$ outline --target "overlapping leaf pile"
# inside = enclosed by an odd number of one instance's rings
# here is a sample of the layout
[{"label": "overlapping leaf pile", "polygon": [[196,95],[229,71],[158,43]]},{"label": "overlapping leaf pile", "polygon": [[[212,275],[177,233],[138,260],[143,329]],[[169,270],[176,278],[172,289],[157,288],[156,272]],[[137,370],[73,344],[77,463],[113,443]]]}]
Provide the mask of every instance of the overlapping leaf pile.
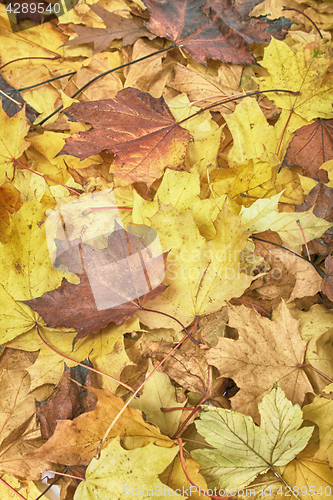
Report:
[{"label": "overlapping leaf pile", "polygon": [[[0,498],[38,498],[41,474],[49,468],[68,475],[59,481],[61,500],[116,499],[133,495],[203,497],[198,488],[247,499],[246,487],[255,491],[255,498],[278,499],[291,494],[300,500],[317,499],[333,495],[333,421],[332,417],[333,333],[332,209],[333,205],[333,45],[331,41],[333,11],[330,3],[307,0],[264,1],[140,0],[84,1],[55,21],[39,26],[24,21],[29,29],[13,34],[4,5],[0,5],[0,34],[3,105],[0,112],[0,321],[1,355]],[[194,344],[188,337],[150,378],[128,408],[126,400],[193,325]],[[176,437],[188,438],[183,459]],[[302,12],[319,24],[320,35]],[[200,404],[201,413],[188,414]],[[282,11],[284,5],[299,11]],[[104,443],[99,458],[95,452]]]}]

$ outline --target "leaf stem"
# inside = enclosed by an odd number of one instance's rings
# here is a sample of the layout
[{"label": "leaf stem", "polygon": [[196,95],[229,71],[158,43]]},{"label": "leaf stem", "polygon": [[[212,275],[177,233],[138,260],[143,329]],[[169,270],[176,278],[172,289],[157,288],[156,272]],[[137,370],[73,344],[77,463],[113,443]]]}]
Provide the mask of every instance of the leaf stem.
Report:
[{"label": "leaf stem", "polygon": [[306,364],[299,364],[298,363],[297,368],[308,368],[313,370],[332,383],[333,383],[333,380],[322,372],[317,369],[314,367],[310,365]]},{"label": "leaf stem", "polygon": [[146,309],[145,307],[141,306],[139,306],[139,309],[142,310],[159,314],[166,316],[172,319],[178,323],[180,325],[192,342],[199,346],[200,345],[199,341],[192,336],[188,331],[186,327],[176,318],[164,312],[156,310]]},{"label": "leaf stem", "polygon": [[207,106],[201,109],[192,115],[188,117],[185,118],[177,123],[177,125],[180,125],[190,119],[202,113],[207,110],[217,106],[223,104],[241,99],[245,97],[253,96],[258,95],[265,94],[271,92],[277,93],[278,92],[283,92],[288,93],[294,95],[299,95],[300,91],[295,91],[279,89],[273,89],[269,90],[259,91],[254,91],[250,92],[250,93],[232,97]]},{"label": "leaf stem", "polygon": [[282,9],[282,11],[288,10],[290,11],[294,11],[299,13],[305,17],[310,21],[317,31],[321,39],[323,39],[324,38],[320,31],[318,27],[312,19],[307,15],[303,12],[295,8],[287,7],[284,6]]},{"label": "leaf stem", "polygon": [[[118,70],[127,67],[131,65],[149,58],[155,55],[169,50],[177,46],[174,42],[173,44],[169,46],[159,50],[151,54],[142,57],[133,61],[129,62],[107,71],[95,77],[84,85],[70,97],[73,99],[74,98],[94,82],[100,78]],[[45,118],[40,122],[34,126],[42,125],[58,112],[63,109],[63,104]]]},{"label": "leaf stem", "polygon": [[316,270],[320,275],[320,276],[324,278],[328,276],[322,272],[312,261],[307,259],[307,258],[302,256],[283,246],[276,243],[265,240],[255,236],[251,235],[250,237],[253,239],[271,244],[283,249],[306,261],[313,265]]},{"label": "leaf stem", "polygon": [[16,89],[14,90],[17,92],[21,92],[27,90],[33,89],[34,88],[59,79],[76,74],[76,71],[55,77],[45,81],[39,83],[34,85],[22,88]]},{"label": "leaf stem", "polygon": [[199,492],[199,496],[202,493],[206,496],[211,498],[215,500],[219,500],[221,499],[226,500],[230,500],[235,497],[233,497],[225,496],[221,497],[210,494],[201,488],[196,485],[190,478],[186,470],[183,452],[182,444],[182,440],[180,437],[177,441],[179,445],[179,448],[180,460],[184,474],[187,479],[192,486],[196,487],[198,492]]},{"label": "leaf stem", "polygon": [[54,57],[37,57],[39,56],[31,57],[25,57],[16,59],[8,62],[1,66],[0,69],[1,70],[7,66],[8,65],[18,61],[34,59],[39,59],[56,60],[62,58],[60,57],[62,56],[58,55]]},{"label": "leaf stem", "polygon": [[22,500],[28,500],[24,497],[11,486],[4,480],[0,477],[0,483],[1,483],[7,487],[8,489]]},{"label": "leaf stem", "polygon": [[128,385],[109,375],[94,368],[77,361],[74,359],[58,351],[49,344],[45,340],[40,333],[37,322],[35,324],[38,336],[45,345],[55,353],[62,357],[83,367],[100,375],[104,376],[121,385],[127,389],[131,392],[134,392],[134,389]]},{"label": "leaf stem", "polygon": [[25,169],[31,172],[32,173],[37,175],[45,179],[55,183],[59,185],[64,187],[75,194],[79,195],[82,194],[78,191],[72,188],[61,183],[35,171],[26,166],[22,163],[16,159],[13,158],[12,161],[16,163]]},{"label": "leaf stem", "polygon": [[[111,423],[104,435],[97,448],[95,458],[98,459],[100,458],[101,451],[107,437],[114,425],[118,420],[124,412],[130,403],[136,396],[144,386],[146,383],[153,375],[162,365],[178,348],[189,336],[185,335],[171,350],[163,359],[152,371],[148,376],[140,385],[137,389],[130,397],[126,402],[123,407]],[[197,325],[198,321],[197,317],[196,323],[191,328],[190,332],[192,332]]]}]

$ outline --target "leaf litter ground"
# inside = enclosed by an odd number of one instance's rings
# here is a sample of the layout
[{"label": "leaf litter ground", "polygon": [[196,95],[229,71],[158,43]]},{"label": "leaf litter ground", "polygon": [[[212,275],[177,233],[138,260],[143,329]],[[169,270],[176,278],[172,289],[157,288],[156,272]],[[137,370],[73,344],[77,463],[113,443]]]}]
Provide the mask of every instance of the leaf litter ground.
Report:
[{"label": "leaf litter ground", "polygon": [[[164,489],[188,497],[188,488],[212,489],[241,499],[241,488],[254,487],[258,498],[281,498],[291,492],[296,499],[318,499],[333,492],[332,424],[331,411],[333,369],[331,228],[332,152],[329,129],[332,117],[332,14],[329,3],[284,2],[299,11],[282,11],[278,1],[272,10],[276,19],[248,17],[251,9],[265,14],[271,1],[203,2],[198,0],[129,2],[121,0],[93,5],[82,3],[57,20],[13,34],[2,4],[0,42],[3,48],[1,75],[4,80],[1,143],[0,229],[2,376],[0,479],[4,498],[37,498],[35,481],[50,467],[67,475],[60,483],[62,499],[125,498],[131,492]],[[49,236],[51,213],[67,213],[73,218],[61,222],[52,241]],[[19,106],[25,101],[30,114],[7,107],[20,90]],[[253,96],[229,105],[226,101],[257,89],[268,96]],[[114,193],[113,203],[97,203],[98,193]],[[322,23],[320,36],[301,12]],[[79,217],[75,211],[75,200],[88,203]],[[141,397],[128,404],[129,395],[141,386]],[[150,245],[158,234],[158,252]],[[298,28],[289,29],[296,19]],[[218,106],[204,110],[212,102]]]}]

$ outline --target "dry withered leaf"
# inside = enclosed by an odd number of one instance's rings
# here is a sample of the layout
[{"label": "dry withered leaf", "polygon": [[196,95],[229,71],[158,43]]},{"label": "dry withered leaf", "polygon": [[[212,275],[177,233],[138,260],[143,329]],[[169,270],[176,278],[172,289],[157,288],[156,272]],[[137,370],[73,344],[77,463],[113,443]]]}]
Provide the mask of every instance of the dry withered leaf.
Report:
[{"label": "dry withered leaf", "polygon": [[302,127],[296,131],[295,135],[289,145],[281,167],[296,165],[301,166],[304,176],[312,178],[327,183],[328,179],[327,172],[322,169],[320,171],[320,166],[333,158],[333,120],[318,119],[314,123]]},{"label": "dry withered leaf", "polygon": [[150,186],[156,179],[160,177],[166,167],[179,167],[185,154],[187,144],[191,137],[187,130],[178,125],[162,97],[158,99],[133,88],[122,89],[113,99],[73,104],[65,113],[74,121],[83,121],[92,124],[92,130],[78,133],[66,140],[66,144],[59,154],[69,154],[84,159],[91,155],[97,154],[104,150],[108,150],[116,155],[115,161],[111,166],[116,185],[126,185],[138,181],[144,182]]},{"label": "dry withered leaf", "polygon": [[225,62],[231,62],[237,64],[250,64],[256,62],[253,56],[245,47],[252,42],[263,42],[271,37],[282,38],[289,29],[291,22],[284,18],[273,21],[266,18],[258,20],[254,18],[248,19],[248,14],[251,10],[261,0],[238,0],[237,5],[229,0],[213,0],[206,3],[202,0],[165,0],[161,2],[157,0],[143,0],[150,13],[151,17],[147,26],[150,31],[161,37],[165,37],[183,48],[196,60],[202,64],[206,64],[206,59],[210,58]]},{"label": "dry withered leaf", "polygon": [[69,271],[78,274],[81,283],[77,285],[70,284],[65,278],[60,287],[36,299],[25,301],[30,307],[41,315],[48,326],[56,327],[63,326],[76,329],[78,333],[74,341],[91,333],[97,333],[110,322],[121,324],[128,319],[146,302],[156,297],[167,288],[161,282],[161,274],[164,270],[164,260],[167,254],[149,259],[149,249],[144,247],[140,238],[127,232],[120,225],[108,238],[108,246],[102,250],[82,242],[78,239],[71,241],[56,240],[58,255],[54,265],[66,265]]},{"label": "dry withered leaf", "polygon": [[150,39],[156,38],[156,35],[151,33],[144,27],[142,19],[133,15],[132,19],[126,18],[107,10],[99,5],[91,5],[90,9],[98,15],[103,21],[107,28],[93,28],[85,26],[74,26],[70,28],[79,35],[77,38],[67,41],[64,46],[90,43],[94,43],[94,54],[106,50],[114,39],[123,39],[123,45],[133,45],[137,39],[141,37],[146,37]]},{"label": "dry withered leaf", "polygon": [[[49,439],[54,432],[58,420],[71,420],[86,412],[93,410],[96,406],[97,398],[93,393],[86,389],[86,387],[97,387],[97,374],[79,365],[69,369],[65,364],[65,370],[53,394],[47,399],[40,402],[36,402],[37,416],[41,425],[41,434],[44,439]],[[81,363],[93,366],[90,362],[86,360]]]},{"label": "dry withered leaf", "polygon": [[[163,370],[174,380],[183,387],[192,392],[203,394],[207,392],[209,384],[209,369],[204,352],[192,343],[185,343],[166,360],[163,365]],[[171,343],[163,341],[157,342],[152,342],[147,340],[143,344],[143,357],[150,357],[158,359],[160,361],[169,353],[173,346]]]},{"label": "dry withered leaf", "polygon": [[[109,426],[125,404],[122,400],[106,390],[90,388],[91,392],[99,398],[94,410],[83,414],[73,420],[64,420],[58,421],[55,432],[43,446],[31,454],[35,457],[43,458],[47,457],[50,461],[61,464],[74,465],[88,465],[96,453],[96,449]],[[173,447],[173,441],[160,433],[158,428],[144,421],[141,411],[126,407],[121,419],[117,421],[112,429],[106,442],[118,435],[124,436],[122,441],[127,450],[153,443],[162,447],[169,448]]]},{"label": "dry withered leaf", "polygon": [[249,309],[244,306],[228,306],[229,326],[238,329],[239,339],[221,338],[217,346],[206,353],[207,361],[218,368],[221,376],[232,378],[241,390],[231,399],[232,409],[250,415],[258,422],[258,404],[262,399],[263,395],[269,391],[276,381],[286,393],[288,399],[295,403],[302,404],[306,393],[313,392],[312,387],[305,373],[298,365],[303,363],[307,342],[303,341],[299,332],[298,323],[291,315],[283,301],[280,312],[275,322],[263,317],[253,309]]},{"label": "dry withered leaf", "polygon": [[[309,193],[302,204],[296,206],[296,212],[302,212],[307,210],[313,206],[314,208],[313,213],[318,217],[320,217],[330,222],[333,222],[333,189],[319,182]],[[331,254],[333,249],[333,228],[329,228],[320,238],[308,242],[309,254],[317,254],[325,257]]]}]

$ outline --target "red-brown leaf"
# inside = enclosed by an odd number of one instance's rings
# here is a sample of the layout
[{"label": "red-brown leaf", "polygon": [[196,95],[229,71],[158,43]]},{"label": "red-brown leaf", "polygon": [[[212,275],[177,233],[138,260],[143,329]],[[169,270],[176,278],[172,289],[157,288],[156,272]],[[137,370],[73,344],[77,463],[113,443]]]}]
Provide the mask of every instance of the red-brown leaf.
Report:
[{"label": "red-brown leaf", "polygon": [[319,169],[322,164],[333,159],[333,120],[318,119],[312,124],[304,126],[296,131],[295,135],[288,147],[282,166],[288,166],[297,165],[301,167],[303,171],[303,175],[327,183],[328,179],[327,172]]},{"label": "red-brown leaf", "polygon": [[79,285],[72,284],[63,279],[62,285],[57,289],[46,293],[41,297],[23,302],[41,315],[48,326],[55,328],[61,326],[77,329],[78,334],[75,341],[91,333],[97,333],[109,323],[113,322],[119,325],[129,318],[146,302],[153,299],[165,290],[166,286],[161,283],[164,273],[164,264],[167,253],[150,259],[149,248],[144,246],[141,239],[116,226],[116,230],[108,237],[108,247],[102,250],[95,248],[78,240],[65,242],[60,240],[56,240],[58,250],[55,265],[65,264],[70,272],[75,270],[81,280]]},{"label": "red-brown leaf", "polygon": [[191,138],[190,133],[177,124],[163,98],[157,99],[148,94],[133,88],[122,89],[113,99],[73,104],[65,113],[74,121],[83,121],[91,124],[93,129],[81,132],[66,140],[66,144],[59,154],[69,154],[83,159],[107,149],[117,155],[111,167],[115,180],[116,185],[127,185],[138,181],[143,182],[150,186],[156,179],[160,177],[166,167],[177,168],[181,163],[185,155],[187,144]]},{"label": "red-brown leaf", "polygon": [[255,59],[245,46],[254,42],[262,42],[273,37],[282,39],[292,23],[284,18],[272,21],[262,17],[258,19],[247,17],[252,8],[263,0],[239,0],[235,2],[228,0],[214,0],[207,2],[200,0],[142,0],[150,12],[151,18],[147,26],[149,30],[160,37],[164,37],[174,42],[185,49],[192,57],[202,64],[206,64],[206,59],[210,58],[225,62],[231,62],[235,64],[248,64],[255,63]]}]

